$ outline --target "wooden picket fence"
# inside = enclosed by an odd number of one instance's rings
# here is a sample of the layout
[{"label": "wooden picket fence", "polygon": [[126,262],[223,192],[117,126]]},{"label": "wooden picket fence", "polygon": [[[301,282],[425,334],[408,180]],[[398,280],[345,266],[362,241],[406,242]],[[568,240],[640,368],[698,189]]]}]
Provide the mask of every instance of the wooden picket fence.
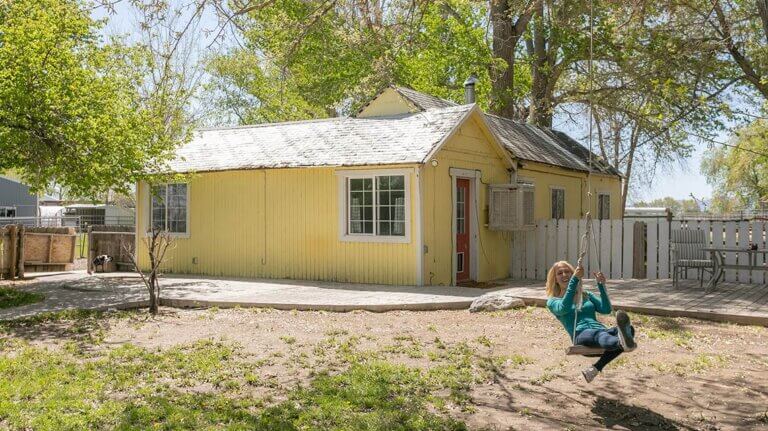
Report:
[{"label": "wooden picket fence", "polygon": [[[756,243],[759,248],[768,248],[768,221],[668,220],[664,218],[629,219],[621,220],[592,220],[593,239],[590,244],[590,254],[584,259],[585,269],[589,274],[599,269],[612,279],[646,278],[651,279],[666,279],[672,276],[670,249],[670,238],[672,230],[687,228],[705,230],[712,246],[739,247],[747,248],[750,242]],[[563,260],[575,263],[578,257],[581,238],[586,229],[586,220],[539,220],[534,230],[514,232],[512,238],[512,259],[510,263],[512,279],[544,280],[549,267],[556,261]],[[761,284],[767,281],[765,271],[740,271],[726,271],[725,280]],[[736,263],[741,259],[748,259],[747,254],[727,253],[725,263]],[[766,257],[758,254],[758,264],[764,264]],[[696,278],[696,271],[690,271],[687,278]]]}]

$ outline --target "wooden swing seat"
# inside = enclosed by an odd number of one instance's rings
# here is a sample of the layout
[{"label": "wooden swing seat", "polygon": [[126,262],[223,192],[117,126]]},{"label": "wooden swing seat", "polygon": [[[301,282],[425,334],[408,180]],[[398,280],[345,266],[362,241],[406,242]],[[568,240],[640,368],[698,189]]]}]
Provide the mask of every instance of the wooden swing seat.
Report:
[{"label": "wooden swing seat", "polygon": [[605,353],[605,349],[598,347],[592,347],[581,345],[571,345],[566,350],[566,355],[580,355],[590,357],[598,357]]}]

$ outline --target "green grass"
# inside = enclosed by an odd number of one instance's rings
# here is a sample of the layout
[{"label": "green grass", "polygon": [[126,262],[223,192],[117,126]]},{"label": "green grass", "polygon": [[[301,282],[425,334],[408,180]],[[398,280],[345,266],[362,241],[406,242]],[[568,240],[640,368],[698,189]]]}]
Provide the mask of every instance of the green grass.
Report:
[{"label": "green grass", "polygon": [[729,360],[728,356],[717,354],[699,354],[689,360],[680,361],[671,363],[667,362],[656,362],[649,364],[658,371],[664,373],[673,373],[682,376],[686,376],[699,374],[712,369],[721,368],[728,364]]},{"label": "green grass", "polygon": [[675,319],[663,317],[646,317],[642,323],[648,327],[643,328],[642,332],[651,339],[664,340],[668,340],[681,347],[690,348],[690,344],[694,339],[694,335],[691,331],[687,329]]},{"label": "green grass", "polygon": [[[432,409],[434,385],[430,377],[418,369],[375,360],[363,363],[354,363],[340,373],[319,372],[307,386],[283,390],[271,374],[261,375],[259,368],[264,362],[251,360],[237,344],[206,340],[162,350],[151,350],[128,344],[100,351],[92,351],[76,348],[50,349],[35,347],[18,340],[14,343],[3,343],[0,359],[0,422],[12,429],[66,430],[87,429],[264,429],[291,430],[359,429],[376,430],[464,430],[464,424],[436,413]],[[272,394],[256,398],[247,388],[262,387],[281,395],[282,402],[274,405]],[[340,349],[350,345],[347,339],[338,343]]]},{"label": "green grass", "polygon": [[[0,429],[161,429],[390,430],[466,430],[465,424],[448,415],[457,410],[470,413],[475,409],[471,395],[473,386],[496,378],[500,372],[533,364],[534,360],[522,355],[484,355],[492,341],[485,337],[450,343],[437,337],[423,341],[409,334],[397,334],[390,342],[362,343],[375,338],[350,334],[347,330],[330,330],[321,341],[300,351],[301,344],[292,336],[282,336],[281,342],[292,346],[288,354],[273,349],[253,355],[231,341],[204,339],[193,343],[150,349],[130,344],[114,345],[101,342],[114,318],[143,320],[144,315],[130,312],[107,313],[88,311],[65,311],[0,323]],[[47,348],[30,344],[28,336],[41,331],[56,341]],[[427,356],[418,366],[411,359]],[[544,383],[551,377],[546,375],[536,383]]]},{"label": "green grass", "polygon": [[309,429],[364,430],[463,430],[467,429],[463,423],[431,413],[428,404],[430,393],[429,384],[418,370],[382,362],[374,362],[363,365],[358,363],[345,372],[336,375],[322,374],[313,380],[308,388],[296,390],[289,395],[288,400],[265,410],[259,415],[256,428],[288,430]]},{"label": "green grass", "polygon": [[88,253],[88,235],[83,233],[81,234],[77,234],[76,239],[76,253],[77,257],[82,258],[86,258]]},{"label": "green grass", "polygon": [[22,291],[14,288],[4,287],[0,287],[0,309],[15,307],[39,302],[43,300],[44,296],[40,294]]},{"label": "green grass", "polygon": [[19,331],[42,331],[73,341],[77,340],[90,346],[100,345],[105,334],[105,327],[106,317],[114,319],[120,319],[138,316],[137,314],[126,311],[113,311],[107,312],[101,311],[73,309],[55,312],[47,312],[28,317],[11,320],[0,321],[0,332],[13,335]]}]

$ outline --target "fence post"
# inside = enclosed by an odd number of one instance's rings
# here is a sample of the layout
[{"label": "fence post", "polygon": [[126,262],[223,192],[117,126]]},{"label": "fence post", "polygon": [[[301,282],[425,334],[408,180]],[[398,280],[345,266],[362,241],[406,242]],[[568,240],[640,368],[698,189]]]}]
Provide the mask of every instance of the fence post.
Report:
[{"label": "fence post", "polygon": [[[93,225],[89,225],[87,229],[86,240],[87,244],[88,244],[86,256],[87,262],[86,261],[87,267],[87,273],[91,274],[94,269],[91,265],[93,260],[96,256],[91,256],[91,251],[96,249],[94,242],[93,244],[92,226]],[[74,256],[74,242],[72,251]]]},{"label": "fence post", "polygon": [[23,279],[25,270],[24,263],[24,255],[25,231],[25,227],[22,223],[19,228],[19,234],[18,245],[19,243],[18,252],[18,278]]},{"label": "fence post", "polygon": [[642,279],[646,278],[645,255],[646,251],[645,230],[645,222],[635,222],[633,228],[633,264],[632,277],[636,279]]},{"label": "fence post", "polygon": [[9,271],[9,278],[14,281],[17,271],[17,260],[16,262],[17,254],[17,249],[18,245],[17,236],[17,225],[10,225],[9,228],[10,248]]}]

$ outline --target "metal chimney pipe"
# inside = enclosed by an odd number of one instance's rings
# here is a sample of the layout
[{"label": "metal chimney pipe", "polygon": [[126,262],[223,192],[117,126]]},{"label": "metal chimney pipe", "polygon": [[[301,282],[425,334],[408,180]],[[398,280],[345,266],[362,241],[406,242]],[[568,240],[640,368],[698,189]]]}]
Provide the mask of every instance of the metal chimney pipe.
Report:
[{"label": "metal chimney pipe", "polygon": [[476,102],[475,85],[479,81],[476,75],[472,73],[466,80],[463,85],[464,85],[465,104],[471,104]]}]

